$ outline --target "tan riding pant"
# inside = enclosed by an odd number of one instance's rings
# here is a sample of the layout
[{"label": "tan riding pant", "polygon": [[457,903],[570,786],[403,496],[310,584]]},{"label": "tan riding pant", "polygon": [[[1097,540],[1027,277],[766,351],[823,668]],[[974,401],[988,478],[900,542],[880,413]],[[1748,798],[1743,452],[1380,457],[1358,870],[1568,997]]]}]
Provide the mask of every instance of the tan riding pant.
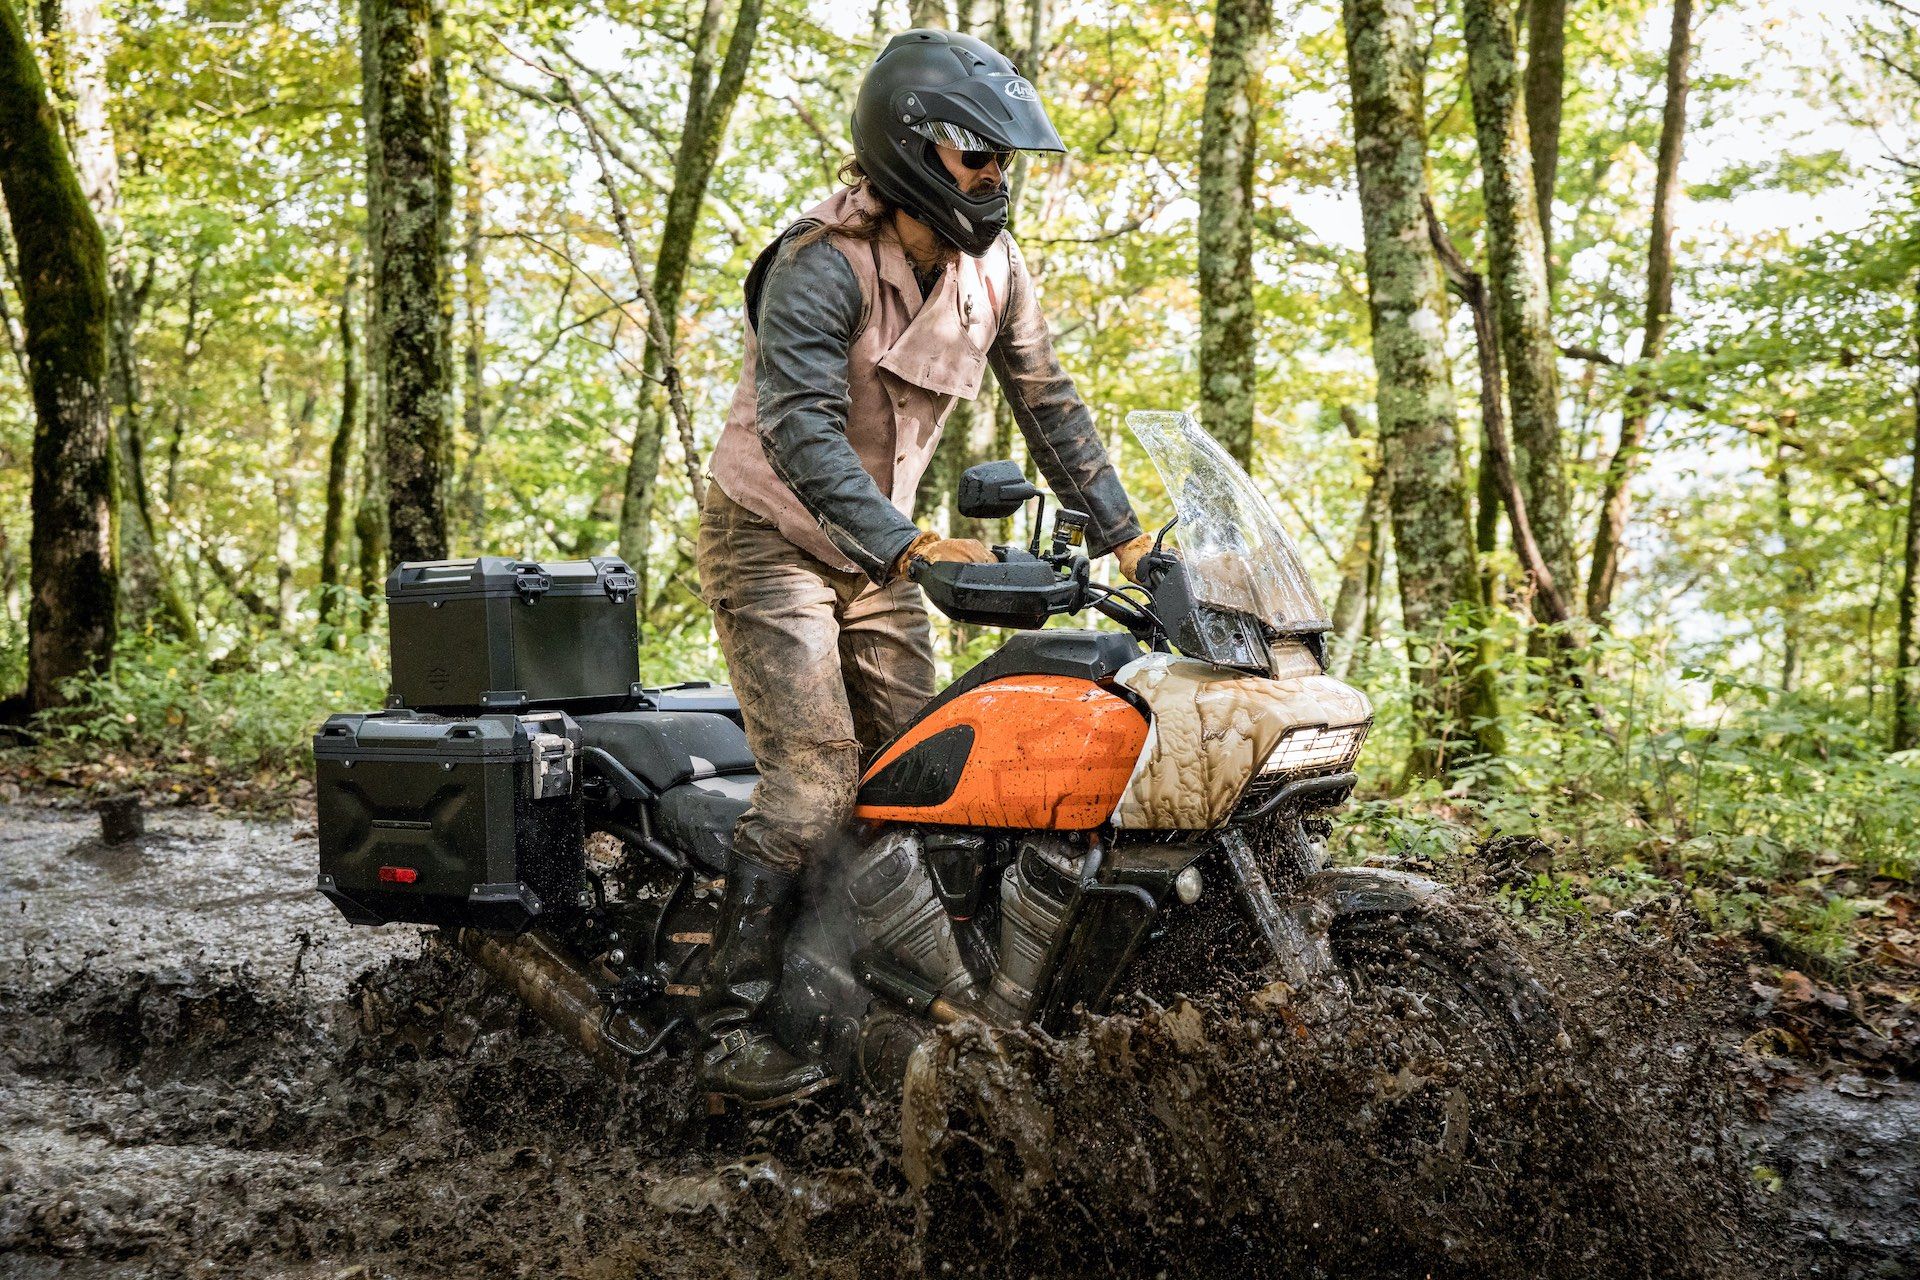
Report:
[{"label": "tan riding pant", "polygon": [[881,588],[860,572],[839,572],[794,545],[770,522],[735,503],[710,479],[700,521],[697,555],[702,597],[709,606],[761,776],[750,806],[734,830],[736,851],[777,870],[798,871],[850,818],[863,762],[911,719],[935,693],[929,617],[919,587],[903,578]]}]

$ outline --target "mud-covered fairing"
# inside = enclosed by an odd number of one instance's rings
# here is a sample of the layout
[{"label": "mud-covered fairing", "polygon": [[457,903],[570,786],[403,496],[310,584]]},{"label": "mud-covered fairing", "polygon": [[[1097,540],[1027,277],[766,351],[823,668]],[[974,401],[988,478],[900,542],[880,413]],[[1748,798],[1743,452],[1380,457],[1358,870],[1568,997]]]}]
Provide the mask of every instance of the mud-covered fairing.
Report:
[{"label": "mud-covered fairing", "polygon": [[1148,739],[1112,819],[1121,828],[1168,830],[1210,830],[1225,824],[1246,786],[1288,732],[1308,726],[1339,727],[1366,723],[1373,712],[1367,697],[1354,688],[1324,674],[1302,643],[1276,645],[1273,679],[1165,653],[1146,654],[1122,670],[1117,681],[1146,702],[1151,714]]}]

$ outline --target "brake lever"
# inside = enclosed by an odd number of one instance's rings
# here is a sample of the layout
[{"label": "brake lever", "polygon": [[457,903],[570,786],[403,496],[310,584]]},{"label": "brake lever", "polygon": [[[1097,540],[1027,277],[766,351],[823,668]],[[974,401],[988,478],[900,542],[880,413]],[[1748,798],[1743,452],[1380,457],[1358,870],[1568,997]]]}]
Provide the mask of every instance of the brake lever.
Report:
[{"label": "brake lever", "polygon": [[1165,549],[1164,545],[1167,534],[1180,522],[1177,515],[1158,530],[1152,549],[1142,557],[1138,567],[1140,571],[1140,584],[1152,593],[1179,559],[1176,552]]}]

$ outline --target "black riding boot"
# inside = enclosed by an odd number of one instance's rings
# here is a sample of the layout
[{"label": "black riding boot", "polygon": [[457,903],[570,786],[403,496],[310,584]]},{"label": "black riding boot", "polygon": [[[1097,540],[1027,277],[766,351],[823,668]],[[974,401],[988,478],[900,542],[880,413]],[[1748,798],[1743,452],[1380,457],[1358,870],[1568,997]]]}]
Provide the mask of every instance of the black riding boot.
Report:
[{"label": "black riding boot", "polygon": [[699,1086],[710,1092],[739,1100],[752,1109],[794,1101],[834,1083],[823,1066],[791,1054],[768,1031],[752,1024],[778,989],[786,927],[796,888],[796,877],[772,870],[737,853],[730,860],[725,894],[695,1021],[710,1043],[700,1059]]}]

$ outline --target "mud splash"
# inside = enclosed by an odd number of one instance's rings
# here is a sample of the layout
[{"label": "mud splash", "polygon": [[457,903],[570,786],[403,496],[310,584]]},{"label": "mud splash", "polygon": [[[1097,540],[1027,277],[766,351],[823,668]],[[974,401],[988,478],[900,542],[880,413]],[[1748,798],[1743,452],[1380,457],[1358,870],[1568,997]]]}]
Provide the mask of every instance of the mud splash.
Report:
[{"label": "mud splash", "polygon": [[1753,1244],[1774,1237],[1729,1122],[1734,1098],[1715,1044],[1666,1026],[1624,1041],[1610,1035],[1624,1010],[1590,998],[1571,1045],[1501,1071],[1483,1059],[1447,1061],[1417,1031],[1434,1013],[1403,987],[1387,984],[1302,1000],[1277,987],[1242,1005],[1187,1001],[1093,1022],[1067,1042],[966,1031],[947,1037],[921,1067],[907,1093],[904,1168],[924,1197],[919,1230],[930,1254],[948,1255],[984,1231],[1007,1271],[1052,1274],[1092,1262],[1106,1269],[1169,1275],[1253,1274],[1466,1276],[1763,1274]]},{"label": "mud splash", "polygon": [[[670,1064],[621,1089],[602,1079],[450,950],[397,931],[347,931],[307,889],[310,848],[295,827],[169,814],[133,871],[87,845],[85,817],[18,807],[0,811],[0,909],[20,928],[0,965],[0,1270],[11,1275],[552,1275],[564,1277],[1006,1275],[1099,1271],[1147,1275],[1899,1275],[1910,1259],[1920,1107],[1897,1086],[1803,1087],[1752,1116],[1739,1044],[1752,1031],[1741,958],[1687,933],[1679,918],[1522,941],[1567,1016],[1574,1043],[1515,1072],[1434,1057],[1420,992],[1386,983],[1334,999],[1268,991],[1250,1002],[1145,1002],[1058,1040],[956,1027],[926,1049],[905,1103],[812,1107],[735,1128],[689,1119],[687,1080]],[[192,893],[195,875],[224,891]]]}]

